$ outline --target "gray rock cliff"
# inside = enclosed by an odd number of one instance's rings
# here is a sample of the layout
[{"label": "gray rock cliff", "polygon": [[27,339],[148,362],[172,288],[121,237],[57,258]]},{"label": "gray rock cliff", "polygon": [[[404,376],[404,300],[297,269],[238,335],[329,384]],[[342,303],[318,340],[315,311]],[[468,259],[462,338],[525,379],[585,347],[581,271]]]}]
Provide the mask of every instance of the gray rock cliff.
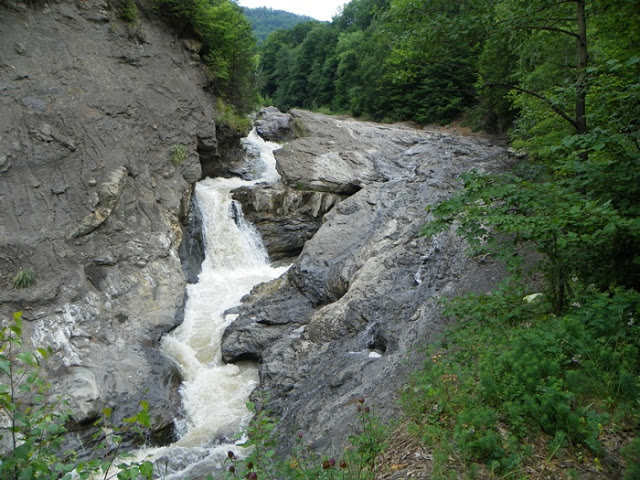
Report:
[{"label": "gray rock cliff", "polygon": [[[291,115],[305,126],[308,136],[290,141],[275,153],[279,171],[290,188],[298,182],[314,192],[348,196],[326,213],[316,233],[308,241],[286,275],[254,290],[239,310],[239,317],[227,330],[223,339],[223,357],[229,362],[251,357],[260,361],[261,392],[282,421],[280,427],[287,448],[301,429],[312,446],[327,454],[338,454],[355,427],[357,398],[364,397],[384,419],[393,410],[395,394],[420,358],[418,348],[439,333],[448,320],[441,316],[438,299],[471,290],[487,290],[502,274],[499,267],[465,256],[463,242],[452,233],[444,233],[430,240],[418,235],[429,217],[424,208],[449,196],[459,185],[459,173],[473,168],[483,170],[499,168],[507,157],[504,147],[482,138],[472,138],[437,129],[418,129],[405,125],[382,125],[294,110]],[[270,187],[253,196],[270,195]]]},{"label": "gray rock cliff", "polygon": [[[170,426],[179,407],[174,368],[158,350],[160,336],[180,323],[185,281],[178,252],[190,206],[192,184],[202,177],[201,161],[219,156],[212,97],[203,90],[208,81],[191,43],[174,36],[165,25],[141,8],[139,21],[125,24],[112,4],[103,0],[67,1],[27,4],[7,0],[0,3],[0,175],[0,316],[7,321],[13,311],[24,310],[27,340],[39,346],[51,345],[55,353],[47,368],[55,390],[69,393],[77,423],[90,422],[106,405],[113,408],[116,421],[135,412],[140,399],[150,402],[155,429]],[[36,285],[21,290],[11,287],[14,275],[25,268],[35,274]],[[185,152],[184,158],[175,158],[176,147]],[[198,245],[182,247],[187,254]]]}]

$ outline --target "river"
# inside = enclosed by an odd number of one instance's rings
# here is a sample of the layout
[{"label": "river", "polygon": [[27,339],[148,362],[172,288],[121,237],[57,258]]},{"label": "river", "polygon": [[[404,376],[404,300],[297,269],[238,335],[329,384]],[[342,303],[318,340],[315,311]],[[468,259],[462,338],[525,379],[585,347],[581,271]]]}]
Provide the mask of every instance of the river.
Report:
[{"label": "river", "polygon": [[247,149],[259,152],[257,171],[261,172],[259,178],[249,182],[238,178],[207,178],[197,183],[195,191],[196,201],[202,214],[205,245],[205,258],[197,283],[188,286],[184,322],[162,341],[162,351],[178,364],[184,381],[180,389],[184,415],[177,423],[178,440],[170,446],[140,452],[139,458],[152,454],[159,475],[167,479],[202,478],[220,466],[229,449],[238,450],[234,440],[251,418],[251,414],[245,406],[251,393],[258,383],[258,372],[256,363],[223,364],[221,354],[221,339],[225,329],[236,317],[231,314],[225,315],[226,311],[240,304],[240,300],[256,285],[280,276],[288,267],[275,268],[270,266],[267,253],[255,228],[243,219],[240,205],[233,201],[231,191],[236,188],[261,182],[274,182],[278,180],[273,151],[278,145],[261,139],[254,131],[244,140]]}]

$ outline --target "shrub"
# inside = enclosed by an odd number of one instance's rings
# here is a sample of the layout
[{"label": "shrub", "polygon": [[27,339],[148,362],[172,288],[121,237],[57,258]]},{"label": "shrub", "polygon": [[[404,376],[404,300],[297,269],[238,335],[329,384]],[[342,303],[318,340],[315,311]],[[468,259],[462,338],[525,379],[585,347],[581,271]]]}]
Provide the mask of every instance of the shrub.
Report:
[{"label": "shrub", "polygon": [[216,102],[216,117],[215,119],[217,124],[230,129],[242,133],[244,136],[248,134],[252,125],[252,120],[248,116],[240,114],[234,106],[226,102],[219,97]]},{"label": "shrub", "polygon": [[[487,295],[474,295],[452,301],[445,309],[447,314],[457,316],[461,321],[446,334],[443,341],[429,348],[427,360],[403,391],[403,407],[414,423],[412,429],[438,451],[444,470],[449,458],[461,458],[465,464],[480,462],[502,473],[512,471],[527,454],[528,445],[535,437],[546,437],[554,455],[561,446],[582,447],[599,456],[603,448],[599,440],[600,431],[616,416],[617,422],[637,427],[636,409],[640,391],[640,329],[636,320],[640,311],[640,294],[632,290],[613,289],[603,293],[591,288],[576,295],[573,307],[562,317],[552,316],[544,302],[530,304],[523,302],[518,290],[504,290]],[[457,453],[451,455],[441,454],[453,448]]]},{"label": "shrub", "polygon": [[187,149],[185,145],[181,144],[175,144],[172,146],[170,160],[172,164],[176,167],[182,165],[186,157],[187,153]]},{"label": "shrub", "polygon": [[121,0],[120,5],[120,18],[128,23],[132,23],[136,21],[139,16],[139,12],[138,7],[135,0]]}]

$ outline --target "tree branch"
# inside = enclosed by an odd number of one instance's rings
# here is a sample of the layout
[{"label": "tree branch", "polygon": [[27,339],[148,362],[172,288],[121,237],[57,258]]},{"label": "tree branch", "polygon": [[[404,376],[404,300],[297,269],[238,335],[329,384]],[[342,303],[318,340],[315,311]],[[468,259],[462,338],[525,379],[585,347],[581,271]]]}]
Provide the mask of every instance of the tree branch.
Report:
[{"label": "tree branch", "polygon": [[551,100],[536,92],[519,87],[511,84],[495,83],[487,83],[486,85],[491,88],[496,87],[502,87],[512,89],[521,92],[539,99],[546,103],[555,113],[568,122],[575,128],[578,129],[578,123],[559,107],[552,102]]}]

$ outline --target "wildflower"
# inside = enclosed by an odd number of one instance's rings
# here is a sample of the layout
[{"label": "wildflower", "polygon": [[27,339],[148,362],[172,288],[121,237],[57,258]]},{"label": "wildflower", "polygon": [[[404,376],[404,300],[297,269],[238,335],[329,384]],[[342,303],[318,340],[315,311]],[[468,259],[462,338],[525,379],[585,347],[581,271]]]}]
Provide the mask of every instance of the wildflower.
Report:
[{"label": "wildflower", "polygon": [[370,411],[370,407],[366,406],[365,406],[363,410],[365,414],[366,413],[369,413]]},{"label": "wildflower", "polygon": [[347,462],[345,460],[341,460],[339,463],[339,467],[342,469],[346,469],[347,467]]},{"label": "wildflower", "polygon": [[324,460],[322,464],[322,466],[323,470],[327,470],[332,468],[331,464],[329,460]]},{"label": "wildflower", "polygon": [[235,473],[236,469],[234,465],[230,465],[228,469],[229,472],[233,474]]},{"label": "wildflower", "polygon": [[329,458],[329,464],[331,468],[334,468],[336,463],[335,459],[331,458],[330,460]]},{"label": "wildflower", "polygon": [[297,437],[300,439],[302,439],[304,435],[304,432],[300,430],[300,431],[297,432]]},{"label": "wildflower", "polygon": [[234,460],[237,458],[233,451],[228,451],[227,455],[229,459]]},{"label": "wildflower", "polygon": [[247,469],[251,470],[255,467],[254,466],[253,462],[249,461],[246,465]]},{"label": "wildflower", "polygon": [[361,396],[358,400],[358,403],[363,404],[365,401],[366,400],[362,397]]},{"label": "wildflower", "polygon": [[249,480],[257,480],[258,478],[257,473],[255,472],[251,472],[247,474],[246,478]]}]

